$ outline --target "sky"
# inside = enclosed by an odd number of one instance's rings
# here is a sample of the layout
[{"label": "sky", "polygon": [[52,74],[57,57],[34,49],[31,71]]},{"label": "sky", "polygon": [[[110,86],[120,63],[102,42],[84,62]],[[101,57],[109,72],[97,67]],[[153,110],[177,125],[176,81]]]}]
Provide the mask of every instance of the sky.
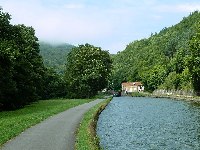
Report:
[{"label": "sky", "polygon": [[192,12],[196,10],[200,10],[200,0],[0,0],[0,5],[3,9],[3,12],[8,12],[11,16],[11,24],[24,24],[27,26],[31,26],[35,29],[36,35],[40,41],[44,41],[57,44],[60,43],[68,43],[76,46],[82,44],[88,43],[101,48],[104,50],[109,50],[110,53],[114,54],[125,49],[128,44],[136,40],[139,40],[143,38],[148,38],[153,33],[158,32],[164,28],[169,27],[176,24],[186,17]]}]

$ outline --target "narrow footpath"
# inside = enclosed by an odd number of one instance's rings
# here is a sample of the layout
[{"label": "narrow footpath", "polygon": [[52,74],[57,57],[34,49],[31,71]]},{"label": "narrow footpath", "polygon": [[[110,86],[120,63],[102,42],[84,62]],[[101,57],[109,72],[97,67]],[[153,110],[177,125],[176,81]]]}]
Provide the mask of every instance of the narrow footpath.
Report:
[{"label": "narrow footpath", "polygon": [[103,101],[103,99],[99,99],[89,103],[83,104],[73,108],[51,117],[40,123],[26,130],[18,136],[5,144],[3,146],[0,150],[74,150],[75,140],[75,133],[78,126],[85,112],[87,112],[90,108]]}]

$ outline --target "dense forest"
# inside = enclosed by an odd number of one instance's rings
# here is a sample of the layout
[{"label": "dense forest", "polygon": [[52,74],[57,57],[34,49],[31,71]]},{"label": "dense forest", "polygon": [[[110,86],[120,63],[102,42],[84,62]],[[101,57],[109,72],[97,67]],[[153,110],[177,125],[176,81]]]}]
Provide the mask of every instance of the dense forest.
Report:
[{"label": "dense forest", "polygon": [[44,42],[39,42],[40,46],[39,45],[40,51],[40,53],[43,58],[45,66],[51,68],[57,72],[57,73],[62,74],[64,73],[66,60],[67,56],[67,55],[75,46],[68,44],[51,44]]},{"label": "dense forest", "polygon": [[112,57],[113,59],[113,67],[114,65],[112,80],[111,78],[112,88],[119,89],[122,81],[140,81],[144,84],[146,91],[154,91],[155,89],[178,90],[183,90],[188,91],[192,89],[197,93],[195,94],[200,94],[200,64],[200,27],[199,23],[200,17],[200,12],[196,11],[187,16],[183,18],[181,22],[173,26],[168,28],[164,28],[158,33],[154,33],[148,38],[143,39],[135,41],[127,45],[126,49]]}]

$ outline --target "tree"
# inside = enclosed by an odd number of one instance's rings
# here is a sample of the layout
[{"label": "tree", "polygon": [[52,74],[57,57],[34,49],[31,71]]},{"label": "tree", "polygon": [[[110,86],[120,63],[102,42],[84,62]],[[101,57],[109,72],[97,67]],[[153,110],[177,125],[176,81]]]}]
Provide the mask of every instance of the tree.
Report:
[{"label": "tree", "polygon": [[165,78],[164,83],[159,86],[160,89],[164,89],[169,90],[174,89],[172,90],[177,90],[179,86],[180,82],[180,75],[175,72],[170,72],[170,74]]},{"label": "tree", "polygon": [[70,97],[77,98],[82,98],[91,97],[97,94],[98,91],[104,89],[108,84],[109,74],[110,76],[112,63],[109,53],[107,51],[101,50],[101,48],[88,44],[84,44],[86,45],[80,45],[77,47],[73,48],[71,52],[68,54],[67,59],[65,78],[68,85],[69,95]]},{"label": "tree", "polygon": [[44,70],[43,62],[42,58],[39,54],[39,46],[37,37],[35,35],[35,30],[31,27],[27,27],[24,25],[10,25],[10,14],[2,12],[2,9],[0,9],[0,68],[0,106],[4,108],[9,109],[21,107],[33,101],[36,101],[40,96],[42,91]]},{"label": "tree", "polygon": [[173,38],[172,39],[171,38],[167,44],[166,42],[166,49],[165,47],[164,52],[165,56],[170,57],[168,58],[172,58],[174,54],[177,50],[176,47],[179,40],[180,39]]},{"label": "tree", "polygon": [[57,98],[66,97],[67,92],[66,88],[66,84],[63,78],[63,75],[61,75],[57,73],[52,69],[48,68],[46,68],[44,78],[44,84],[45,86],[43,87],[42,94],[42,98],[44,99]]},{"label": "tree", "polygon": [[190,54],[188,58],[187,59],[187,65],[189,69],[190,75],[191,73],[193,87],[195,92],[196,92],[197,95],[200,95],[200,65],[199,66],[200,62],[200,21],[197,26],[197,31],[196,33],[192,38],[189,43],[190,48],[189,51],[190,49]]},{"label": "tree", "polygon": [[148,70],[141,75],[142,77],[142,82],[147,90],[148,91],[152,92],[153,91],[158,88],[158,86],[162,84],[163,83],[166,76],[166,71],[164,66],[160,65],[155,65],[154,67]]},{"label": "tree", "polygon": [[20,95],[19,99],[23,99],[22,98],[26,100],[26,102],[30,102],[35,101],[35,100],[40,98],[42,88],[43,84],[44,67],[42,58],[39,54],[39,45],[37,37],[35,35],[35,30],[31,27],[27,27],[23,25],[16,25],[18,26],[14,26],[19,33],[19,36],[15,39],[17,47],[19,48],[18,53],[19,53],[17,57],[16,58],[16,62],[14,68],[15,70],[14,75],[14,79],[16,82],[18,86],[18,95]]},{"label": "tree", "polygon": [[0,50],[0,106],[7,102],[11,100],[14,95],[17,91],[17,89],[15,81],[13,79],[14,66],[15,56],[17,55],[16,51],[12,51],[12,47],[14,46],[14,43],[10,40],[11,38],[8,33],[9,33],[12,35],[14,35],[12,29],[12,25],[10,25],[10,21],[9,21],[11,18],[9,14],[7,13],[2,12],[2,8],[0,8]]}]

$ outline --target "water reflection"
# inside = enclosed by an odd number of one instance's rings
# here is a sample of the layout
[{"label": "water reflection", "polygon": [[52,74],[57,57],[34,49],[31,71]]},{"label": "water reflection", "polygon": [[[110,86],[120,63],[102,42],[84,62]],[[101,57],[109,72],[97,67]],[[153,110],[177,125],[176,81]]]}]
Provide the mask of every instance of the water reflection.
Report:
[{"label": "water reflection", "polygon": [[98,121],[97,128],[97,132],[100,138],[100,142],[101,146],[105,149],[112,150],[138,150],[159,149],[173,150],[177,149],[186,150],[200,150],[200,144],[200,107],[183,101],[178,101],[167,99],[143,98],[121,97],[117,98],[116,96],[107,107],[101,114]]}]

